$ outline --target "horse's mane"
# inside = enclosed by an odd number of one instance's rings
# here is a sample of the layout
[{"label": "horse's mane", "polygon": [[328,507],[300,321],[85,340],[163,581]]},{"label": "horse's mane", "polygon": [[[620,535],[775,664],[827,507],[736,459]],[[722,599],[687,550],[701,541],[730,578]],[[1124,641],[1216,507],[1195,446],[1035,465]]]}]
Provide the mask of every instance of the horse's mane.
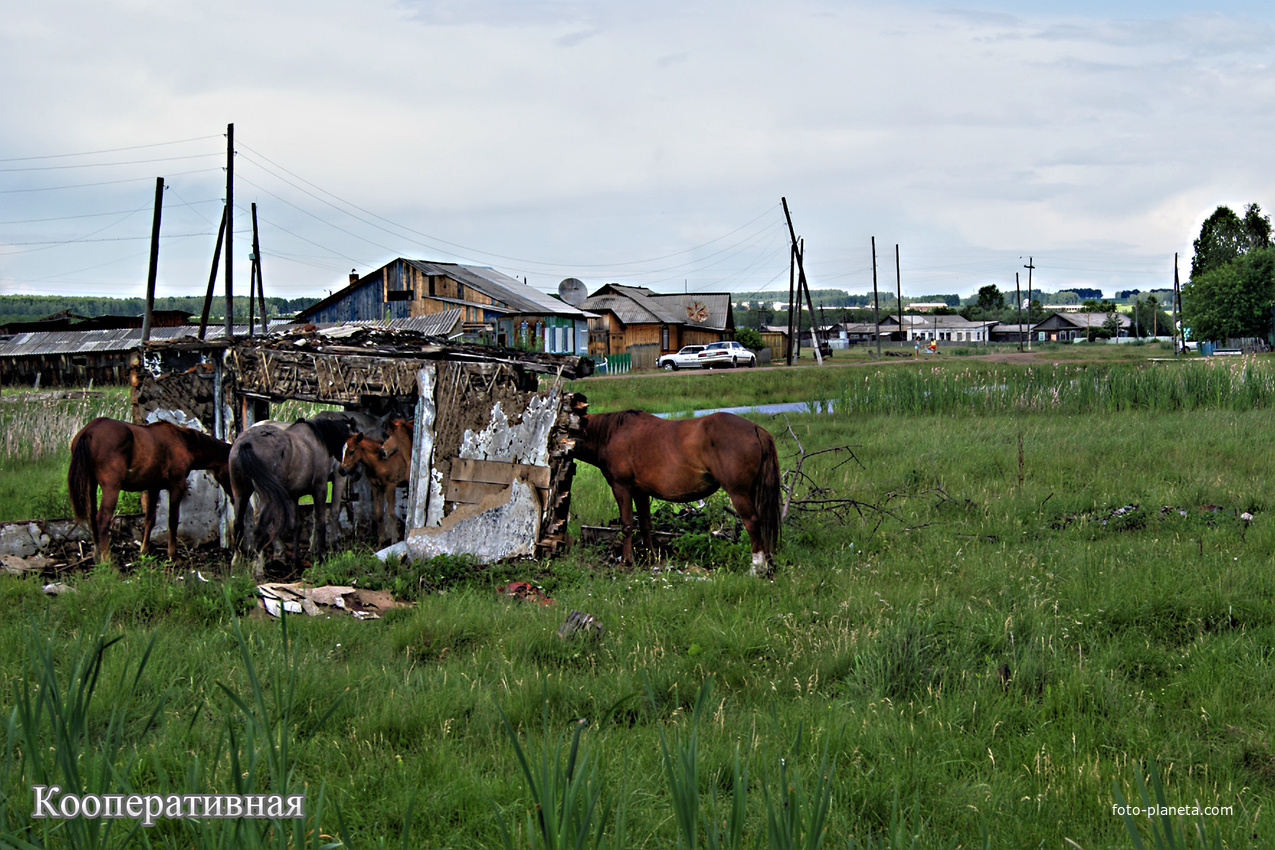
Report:
[{"label": "horse's mane", "polygon": [[329,454],[336,458],[340,458],[346,441],[350,435],[351,429],[347,421],[334,419],[312,419],[310,420],[301,420],[312,429],[318,439],[323,443]]},{"label": "horse's mane", "polygon": [[587,430],[592,440],[598,445],[605,445],[616,432],[628,426],[633,420],[641,417],[643,412],[633,409],[615,412],[594,414],[588,414],[588,425]]}]

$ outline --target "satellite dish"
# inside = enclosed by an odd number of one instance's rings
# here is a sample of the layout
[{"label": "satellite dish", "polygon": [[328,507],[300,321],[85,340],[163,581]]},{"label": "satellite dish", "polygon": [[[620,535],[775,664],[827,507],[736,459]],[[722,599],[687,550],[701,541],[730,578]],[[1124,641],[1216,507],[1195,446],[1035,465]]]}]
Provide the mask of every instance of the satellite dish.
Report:
[{"label": "satellite dish", "polygon": [[560,282],[557,292],[560,298],[565,302],[576,307],[580,306],[588,296],[587,287],[581,280],[574,278],[566,278]]}]

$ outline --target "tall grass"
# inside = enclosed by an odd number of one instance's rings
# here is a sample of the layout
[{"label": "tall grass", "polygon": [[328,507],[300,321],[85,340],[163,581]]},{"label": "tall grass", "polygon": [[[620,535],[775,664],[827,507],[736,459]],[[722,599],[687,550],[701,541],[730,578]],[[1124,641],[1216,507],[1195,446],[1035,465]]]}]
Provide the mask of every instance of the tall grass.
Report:
[{"label": "tall grass", "polygon": [[126,389],[118,387],[95,390],[91,388],[80,398],[64,398],[61,392],[5,393],[0,399],[0,463],[29,462],[69,453],[69,442],[76,432],[95,417],[104,416],[131,421],[131,409]]},{"label": "tall grass", "polygon": [[[216,750],[205,757],[195,755],[177,773],[156,772],[157,787],[139,786],[135,778],[148,772],[141,766],[157,759],[152,737],[162,728],[172,688],[165,688],[145,712],[132,716],[126,706],[140,694],[157,639],[153,633],[143,652],[121,665],[113,702],[101,707],[98,686],[108,669],[107,654],[123,637],[108,637],[109,623],[63,650],[54,638],[29,630],[28,673],[13,685],[14,706],[5,723],[5,749],[0,758],[0,845],[22,848],[121,848],[135,845],[192,848],[334,848],[342,845],[322,832],[326,821],[333,820],[324,789],[308,788],[296,779],[294,748],[304,747],[336,709],[335,701],[319,719],[307,717],[305,733],[298,730],[297,664],[289,640],[286,617],[280,621],[282,660],[259,677],[253,652],[227,597],[226,605],[251,689],[245,697],[226,685],[219,685],[236,710],[225,714]],[[30,818],[31,805],[12,794],[14,787],[57,786],[63,795],[161,794],[168,795],[254,794],[307,795],[305,818],[178,818],[144,826],[140,820],[102,817]]]},{"label": "tall grass", "polygon": [[837,413],[850,415],[865,414],[925,415],[936,414],[991,415],[1018,412],[1076,414],[1141,410],[1165,412],[1210,409],[1248,410],[1270,408],[1275,402],[1275,366],[1247,357],[1130,365],[1062,364],[960,369],[949,364],[918,369],[878,369],[857,375],[853,380],[841,382],[833,397]]}]

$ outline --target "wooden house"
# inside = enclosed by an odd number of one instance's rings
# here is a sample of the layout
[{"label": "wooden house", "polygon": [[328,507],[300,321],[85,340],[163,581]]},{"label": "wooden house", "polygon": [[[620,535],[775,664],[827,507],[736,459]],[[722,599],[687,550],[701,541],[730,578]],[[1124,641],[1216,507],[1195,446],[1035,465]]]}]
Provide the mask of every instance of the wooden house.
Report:
[{"label": "wooden house", "polygon": [[491,268],[399,258],[364,276],[351,272],[349,285],[297,314],[298,321],[315,323],[414,318],[459,308],[460,312],[464,339],[503,346],[534,348],[550,353],[585,354],[589,317],[581,310]]},{"label": "wooden house", "polygon": [[[1093,338],[1094,332],[1103,327],[1108,318],[1108,313],[1086,312],[1065,313],[1057,311],[1032,327],[1034,339],[1041,341],[1066,341]],[[1127,314],[1115,313],[1118,328],[1117,337],[1129,337],[1132,320]]]},{"label": "wooden house", "polygon": [[588,324],[588,355],[596,358],[625,353],[631,354],[633,368],[653,368],[660,354],[679,350],[684,345],[709,343],[733,338],[735,329],[730,293],[660,294],[646,288],[611,283],[603,286],[581,304],[582,309],[593,315]]}]

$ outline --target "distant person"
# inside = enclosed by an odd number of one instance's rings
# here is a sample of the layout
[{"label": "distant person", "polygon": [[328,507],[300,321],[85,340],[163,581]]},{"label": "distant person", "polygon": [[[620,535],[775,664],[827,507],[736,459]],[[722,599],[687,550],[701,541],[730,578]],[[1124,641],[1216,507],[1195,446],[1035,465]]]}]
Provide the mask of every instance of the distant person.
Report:
[{"label": "distant person", "polygon": [[929,343],[929,350],[931,354],[937,355],[938,349],[937,343],[937,339],[931,339]]}]

